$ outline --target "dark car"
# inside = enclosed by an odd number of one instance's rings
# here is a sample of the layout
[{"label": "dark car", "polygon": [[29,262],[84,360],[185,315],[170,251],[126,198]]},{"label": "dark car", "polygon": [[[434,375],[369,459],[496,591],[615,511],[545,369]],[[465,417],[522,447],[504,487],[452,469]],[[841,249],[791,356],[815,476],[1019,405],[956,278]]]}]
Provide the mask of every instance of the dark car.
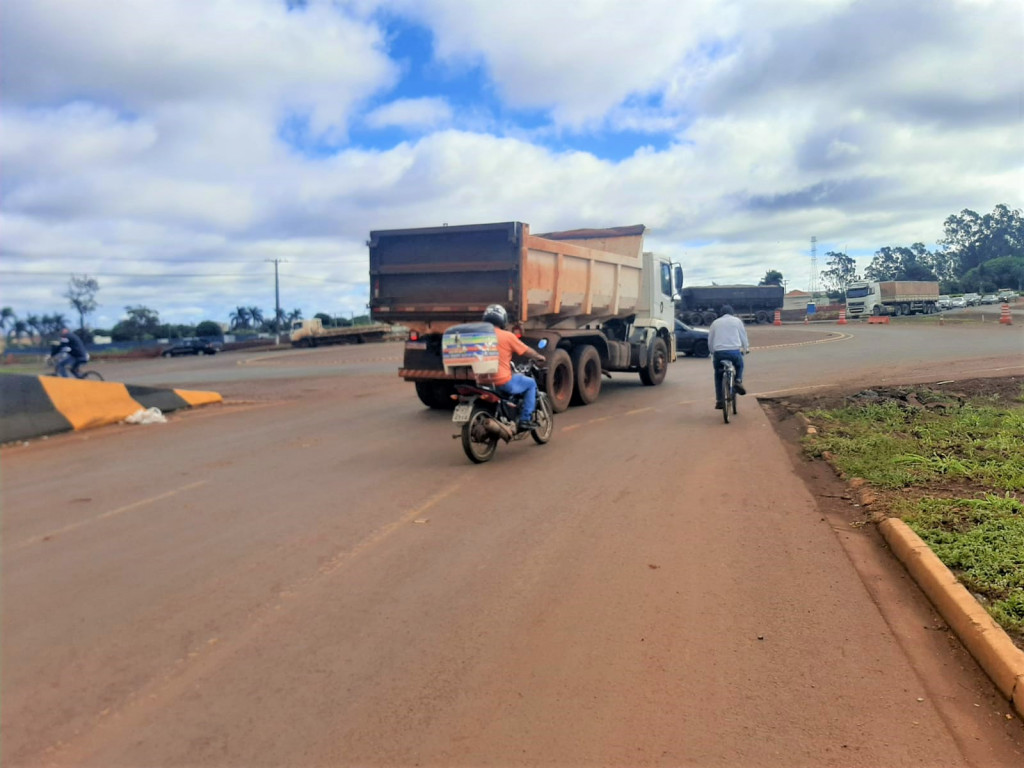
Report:
[{"label": "dark car", "polygon": [[675,325],[675,332],[677,352],[685,355],[697,357],[705,357],[709,356],[708,331],[694,328],[676,318]]},{"label": "dark car", "polygon": [[184,355],[198,355],[202,354],[211,355],[216,354],[217,348],[210,342],[199,339],[187,339],[180,341],[165,349],[161,353],[163,357],[170,357]]}]

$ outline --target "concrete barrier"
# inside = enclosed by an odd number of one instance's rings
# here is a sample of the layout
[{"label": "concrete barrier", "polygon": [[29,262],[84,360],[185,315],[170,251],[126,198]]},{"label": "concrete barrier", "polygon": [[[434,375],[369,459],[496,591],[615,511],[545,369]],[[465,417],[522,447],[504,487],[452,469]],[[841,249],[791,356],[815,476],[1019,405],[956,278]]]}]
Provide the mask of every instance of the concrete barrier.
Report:
[{"label": "concrete barrier", "polygon": [[0,442],[28,439],[70,430],[82,430],[119,422],[141,409],[156,407],[165,412],[223,401],[217,392],[194,391],[136,386],[115,382],[101,382],[45,376],[12,375],[0,375]]}]

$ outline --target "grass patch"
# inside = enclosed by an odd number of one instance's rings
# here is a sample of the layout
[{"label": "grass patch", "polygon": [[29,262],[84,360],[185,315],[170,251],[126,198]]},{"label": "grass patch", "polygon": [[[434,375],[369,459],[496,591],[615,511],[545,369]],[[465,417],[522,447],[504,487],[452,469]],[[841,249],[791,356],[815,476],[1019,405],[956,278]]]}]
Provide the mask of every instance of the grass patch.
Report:
[{"label": "grass patch", "polygon": [[879,493],[878,507],[889,516],[900,516],[980,600],[996,621],[1019,642],[1024,642],[1024,391],[969,397],[921,387],[880,392],[867,391],[847,400],[841,407],[806,412],[819,431],[802,439],[805,453],[813,457],[825,457],[847,477],[861,477]]}]

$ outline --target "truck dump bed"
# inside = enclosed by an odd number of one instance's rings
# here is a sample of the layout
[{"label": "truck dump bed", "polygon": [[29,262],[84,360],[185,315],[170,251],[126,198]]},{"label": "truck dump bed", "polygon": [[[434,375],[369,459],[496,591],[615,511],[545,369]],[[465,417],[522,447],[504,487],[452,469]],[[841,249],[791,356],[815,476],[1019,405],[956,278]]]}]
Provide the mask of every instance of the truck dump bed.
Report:
[{"label": "truck dump bed", "polygon": [[939,283],[934,281],[888,281],[879,283],[879,290],[882,301],[891,302],[937,301],[939,297]]},{"label": "truck dump bed", "polygon": [[370,308],[375,321],[403,324],[411,328],[440,330],[449,325],[478,320],[489,303],[504,304],[511,318],[527,329],[580,327],[588,323],[633,315],[641,310],[643,225],[595,230],[577,230],[534,236],[521,221],[477,225],[372,231],[369,239],[371,292]]}]

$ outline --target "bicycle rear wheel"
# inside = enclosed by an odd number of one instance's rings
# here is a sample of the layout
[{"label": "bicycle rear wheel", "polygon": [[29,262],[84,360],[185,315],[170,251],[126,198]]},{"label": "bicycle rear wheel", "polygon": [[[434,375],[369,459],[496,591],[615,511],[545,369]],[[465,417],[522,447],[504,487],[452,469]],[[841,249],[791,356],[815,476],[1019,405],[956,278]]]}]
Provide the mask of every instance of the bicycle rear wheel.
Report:
[{"label": "bicycle rear wheel", "polygon": [[93,370],[83,371],[80,377],[81,379],[100,381],[104,381],[103,376],[97,371]]},{"label": "bicycle rear wheel", "polygon": [[727,368],[722,375],[722,385],[724,400],[722,412],[724,421],[728,425],[730,418],[729,412],[730,407],[734,407],[735,395],[733,388],[733,375],[731,370]]}]

